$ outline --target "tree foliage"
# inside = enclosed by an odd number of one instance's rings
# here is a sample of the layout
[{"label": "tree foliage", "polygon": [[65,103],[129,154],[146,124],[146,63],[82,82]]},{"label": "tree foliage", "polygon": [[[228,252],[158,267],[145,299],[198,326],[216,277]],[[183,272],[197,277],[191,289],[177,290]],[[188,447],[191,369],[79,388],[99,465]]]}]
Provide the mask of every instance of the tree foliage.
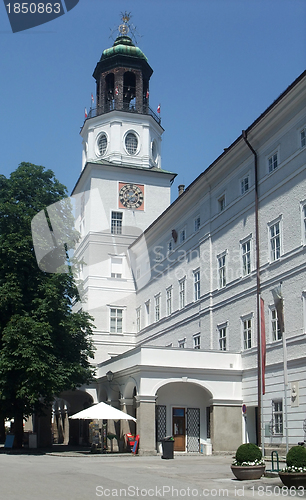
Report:
[{"label": "tree foliage", "polygon": [[[31,230],[31,221],[37,213],[67,196],[66,188],[55,179],[53,172],[29,163],[22,163],[8,179],[0,175],[0,412],[4,417],[28,416],[41,409],[52,401],[53,397],[64,390],[73,389],[92,380],[93,372],[88,358],[93,356],[91,339],[92,327],[91,319],[84,311],[73,312],[72,305],[78,298],[78,292],[72,272],[51,274],[39,269],[34,252]],[[65,221],[71,244],[76,239],[72,216],[70,221]]]}]

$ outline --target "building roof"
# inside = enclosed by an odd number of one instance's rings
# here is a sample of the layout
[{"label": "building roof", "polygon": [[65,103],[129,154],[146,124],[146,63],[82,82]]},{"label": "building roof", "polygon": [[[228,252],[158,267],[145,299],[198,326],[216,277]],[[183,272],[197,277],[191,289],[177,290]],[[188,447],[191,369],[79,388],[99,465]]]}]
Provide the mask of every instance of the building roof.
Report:
[{"label": "building roof", "polygon": [[97,160],[95,161],[91,161],[87,162],[78,179],[72,191],[71,196],[74,193],[83,175],[87,169],[87,165],[95,165],[105,167],[109,167],[114,168],[114,167],[126,169],[131,169],[146,172],[152,172],[166,175],[171,176],[171,182],[173,181],[177,174],[170,171],[164,170],[160,168],[154,167],[150,168],[146,167],[137,166],[130,164],[117,164],[110,162],[106,160]]},{"label": "building roof", "polygon": [[[166,210],[145,229],[144,234],[148,233],[162,218],[172,210],[175,210],[174,206],[182,201],[199,181],[200,179],[204,178],[217,166],[221,159],[225,157],[235,148],[240,141],[243,141],[243,130],[242,133],[228,148],[224,149],[223,153],[218,157],[195,179],[191,183],[184,191],[183,193],[174,200]],[[252,131],[261,121],[267,117],[267,116],[296,86],[306,78],[306,69],[302,74],[297,77],[286,89],[283,93],[281,93],[267,109],[245,130],[246,135]],[[135,244],[141,236],[130,245]]]}]

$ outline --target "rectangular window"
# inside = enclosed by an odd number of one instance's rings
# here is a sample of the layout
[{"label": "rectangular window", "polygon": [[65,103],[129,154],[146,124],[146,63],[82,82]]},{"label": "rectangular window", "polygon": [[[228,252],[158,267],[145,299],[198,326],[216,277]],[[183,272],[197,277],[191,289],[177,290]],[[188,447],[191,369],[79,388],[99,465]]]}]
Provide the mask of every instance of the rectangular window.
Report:
[{"label": "rectangular window", "polygon": [[277,152],[274,152],[268,159],[268,163],[269,173],[273,172],[278,166],[278,156]]},{"label": "rectangular window", "polygon": [[273,432],[271,432],[275,435],[283,435],[283,405],[282,401],[272,401],[272,412]]},{"label": "rectangular window", "polygon": [[114,278],[122,278],[122,274],[123,262],[122,258],[118,257],[111,257],[111,277]]},{"label": "rectangular window", "polygon": [[252,320],[250,319],[247,319],[243,320],[243,340],[244,350],[249,349],[252,347]]},{"label": "rectangular window", "polygon": [[219,209],[220,213],[221,212],[225,209],[225,195],[224,195],[218,199]]},{"label": "rectangular window", "polygon": [[200,299],[200,271],[198,270],[194,272],[194,300],[196,301]]},{"label": "rectangular window", "polygon": [[222,288],[226,286],[226,255],[224,255],[218,258],[218,263],[219,281],[219,288]]},{"label": "rectangular window", "polygon": [[178,341],[178,347],[181,348],[185,348],[186,346],[186,338],[183,339]]},{"label": "rectangular window", "polygon": [[200,216],[196,217],[196,218],[194,222],[194,231],[197,232],[199,230],[200,226]]},{"label": "rectangular window", "polygon": [[156,322],[160,320],[160,294],[156,296],[155,297],[155,320]]},{"label": "rectangular window", "polygon": [[275,308],[272,308],[271,311],[271,323],[272,337],[272,341],[282,340],[282,336],[280,328],[278,323],[277,312]]},{"label": "rectangular window", "polygon": [[122,333],[123,331],[122,325],[123,317],[123,309],[111,308],[110,311],[110,333]]},{"label": "rectangular window", "polygon": [[251,240],[249,240],[241,244],[242,256],[242,272],[243,276],[246,276],[250,274],[251,270]]},{"label": "rectangular window", "polygon": [[185,284],[186,280],[185,279],[179,282],[179,297],[180,309],[184,308],[185,306]]},{"label": "rectangular window", "polygon": [[139,307],[140,308],[136,309],[136,326],[137,332],[139,332],[141,328],[141,308]]},{"label": "rectangular window", "polygon": [[193,337],[193,345],[194,349],[200,349],[200,334],[198,334]]},{"label": "rectangular window", "polygon": [[227,347],[226,334],[226,326],[219,328],[219,350],[224,351],[226,351]]},{"label": "rectangular window", "polygon": [[168,252],[171,252],[173,249],[173,240],[170,240],[168,243],[167,248]]},{"label": "rectangular window", "polygon": [[166,304],[167,314],[168,316],[172,314],[172,287],[171,287],[166,290]]},{"label": "rectangular window", "polygon": [[114,234],[122,234],[122,216],[123,216],[122,212],[112,212],[111,219],[111,233]]},{"label": "rectangular window", "polygon": [[301,132],[301,148],[305,147],[306,145],[306,129],[303,129]]},{"label": "rectangular window", "polygon": [[148,300],[145,304],[145,314],[146,322],[146,326],[150,325],[150,300]]},{"label": "rectangular window", "polygon": [[183,243],[185,241],[186,237],[186,233],[185,229],[184,229],[180,231],[179,236],[179,243]]},{"label": "rectangular window", "polygon": [[248,175],[244,177],[241,181],[241,195],[245,194],[249,189],[249,177]]},{"label": "rectangular window", "polygon": [[272,262],[278,260],[280,257],[280,222],[276,222],[276,223],[270,226],[270,254],[271,260]]}]

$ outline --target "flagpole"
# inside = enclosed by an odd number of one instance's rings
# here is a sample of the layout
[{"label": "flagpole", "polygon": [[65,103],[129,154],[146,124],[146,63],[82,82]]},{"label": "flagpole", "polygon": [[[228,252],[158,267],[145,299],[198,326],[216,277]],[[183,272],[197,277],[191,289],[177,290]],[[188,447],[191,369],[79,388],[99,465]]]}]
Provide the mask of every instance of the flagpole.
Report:
[{"label": "flagpole", "polygon": [[[261,440],[262,454],[263,460],[265,455],[264,430],[263,406],[263,354],[262,345],[263,341],[262,334],[262,307],[260,307],[260,318],[257,319],[260,321],[260,338],[259,336],[260,342],[260,370],[261,374],[260,381],[260,402],[261,422]],[[260,293],[259,297],[260,305],[261,303],[261,295]]]},{"label": "flagpole", "polygon": [[[286,453],[287,455],[289,449],[288,434],[288,410],[287,401],[288,383],[287,362],[287,352],[286,337],[285,333],[284,314],[283,315],[282,341],[283,345],[283,353],[284,375],[284,404],[285,422],[285,426],[286,448]],[[282,305],[282,309],[284,310],[284,302]],[[280,288],[281,290],[282,281],[280,284]],[[281,300],[282,300],[283,303],[283,297]],[[282,294],[281,292],[281,296],[282,298]]]}]

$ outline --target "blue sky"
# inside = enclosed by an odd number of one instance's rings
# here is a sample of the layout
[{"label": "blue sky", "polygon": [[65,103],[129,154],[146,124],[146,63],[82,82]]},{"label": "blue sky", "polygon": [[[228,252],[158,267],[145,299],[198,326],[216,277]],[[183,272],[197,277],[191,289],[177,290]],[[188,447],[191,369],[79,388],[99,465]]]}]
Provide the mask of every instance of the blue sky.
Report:
[{"label": "blue sky", "polygon": [[0,70],[1,148],[0,173],[8,176],[24,160],[52,169],[59,180],[66,185],[70,193],[80,173],[81,165],[81,139],[79,132],[84,120],[84,107],[90,108],[92,91],[95,95],[95,83],[92,73],[104,49],[112,45],[111,30],[120,24],[120,13],[126,10],[132,13],[132,22],[142,36],[138,38],[138,45],[146,55],[154,71],[150,84],[150,105],[155,110],[160,102],[163,129],[162,168],[179,173],[171,196],[176,197],[178,184],[188,185],[228,147],[302,72],[306,65],[306,0],[125,0],[80,0],[78,5],[67,14],[49,23],[20,33],[12,34],[3,2],[0,3],[0,41],[1,47]]}]

